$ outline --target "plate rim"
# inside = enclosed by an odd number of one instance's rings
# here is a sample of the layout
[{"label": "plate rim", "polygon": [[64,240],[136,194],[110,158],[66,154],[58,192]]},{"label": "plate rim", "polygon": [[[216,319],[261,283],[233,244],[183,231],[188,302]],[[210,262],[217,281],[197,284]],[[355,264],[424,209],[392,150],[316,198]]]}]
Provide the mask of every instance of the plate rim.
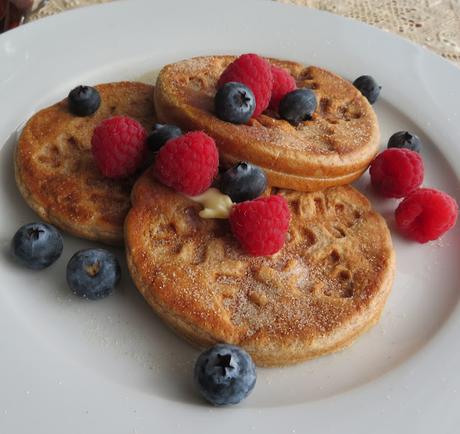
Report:
[{"label": "plate rim", "polygon": [[[122,10],[124,8],[133,9],[137,7],[136,5],[147,5],[151,2],[147,0],[129,0],[131,2],[125,1],[94,5],[76,10],[66,11],[62,14],[44,18],[4,34],[0,36],[0,60],[2,56],[1,45],[7,40],[19,39],[23,37],[38,34],[44,30],[69,19],[64,17],[72,17],[76,19],[79,14],[81,19],[81,17],[89,16],[93,11],[100,10],[94,13],[101,15],[102,11],[109,13],[109,9],[118,9]],[[460,68],[448,60],[440,56],[428,49],[420,46],[398,35],[388,33],[364,23],[351,19],[339,16],[328,12],[315,10],[308,10],[309,14],[320,16],[327,20],[338,20],[341,24],[350,22],[354,23],[353,26],[366,27],[371,33],[378,32],[382,38],[393,38],[397,44],[408,48],[409,52],[415,51],[421,53],[422,61],[429,63],[433,62],[439,63],[441,59],[442,69],[448,66],[447,69],[454,68],[458,70],[455,74],[460,80]],[[381,390],[383,399],[381,404],[383,408],[388,409],[392,406],[386,406],[385,403],[388,387],[388,381],[394,384],[403,378],[413,376],[417,368],[414,364],[419,364],[413,358],[406,362],[404,366],[398,368],[398,372],[392,371],[377,379],[371,384],[365,384],[346,394],[355,396],[351,399],[358,400],[367,394],[370,387]],[[428,345],[421,350],[421,357],[430,364],[433,364],[433,354],[440,346],[444,346],[450,341],[449,336],[451,336],[460,325],[459,307],[457,306],[442,328],[438,333],[437,342],[429,342]],[[212,416],[208,415],[208,409],[199,415],[193,414],[197,411],[196,407],[180,404],[177,405],[183,409],[181,410],[195,421],[202,421],[209,417],[213,422],[218,421],[222,412],[218,410],[212,410]],[[299,409],[305,406],[305,404],[291,405],[289,409],[281,408],[276,410],[271,409],[273,416],[267,417],[267,420],[272,423],[279,430],[280,424],[276,422],[280,411],[285,418],[292,417],[298,417]],[[308,404],[310,412],[321,411],[320,407],[333,405],[339,406],[344,404],[344,396],[336,396],[320,401]],[[300,15],[304,14],[303,6],[289,5],[263,0],[257,0],[253,4],[265,5],[260,7],[265,7],[269,4],[273,7],[282,9],[287,8],[296,8]],[[254,411],[242,407],[239,409],[231,409],[225,413],[227,417],[223,418],[228,422],[228,416],[238,414],[253,415]],[[410,413],[414,416],[417,416],[417,405],[421,405],[419,399],[415,399],[415,406],[404,405],[401,407]],[[336,412],[337,417],[337,421],[343,422],[342,418],[346,418],[346,415],[349,408],[344,406],[341,410]],[[453,366],[460,361],[460,352],[457,350],[452,360],[443,364],[446,366]],[[448,404],[442,408],[436,408],[437,414],[434,413],[429,417],[434,418],[440,415],[447,409],[453,409],[452,405]],[[324,428],[323,432],[333,432],[333,427],[331,420]],[[371,412],[373,411],[371,403],[363,403],[362,411],[366,409]],[[139,399],[139,407],[144,407],[141,403],[146,397],[139,393],[136,399]],[[403,420],[399,415],[402,426],[412,426],[409,420]],[[165,408],[165,403],[155,402],[158,410]],[[212,3],[210,0],[196,0],[201,5]],[[427,423],[423,429],[427,431],[432,429],[432,423]],[[453,167],[458,178],[460,171],[460,165]],[[455,392],[450,391],[449,395],[443,395],[452,397],[451,401],[455,401]],[[0,141],[6,131],[0,126]],[[0,71],[0,90],[6,86],[1,80],[2,76]],[[458,149],[454,149],[450,155],[458,156],[459,152]],[[455,379],[456,386],[460,386],[460,376]],[[357,425],[356,432],[360,432],[364,427]],[[245,0],[238,0],[233,3],[245,4]],[[388,412],[381,415],[382,419],[389,417]],[[393,408],[393,414],[401,414],[397,410]],[[179,1],[175,0],[166,3],[174,3],[179,4]],[[354,427],[346,423],[342,426]],[[437,390],[443,390],[440,386]],[[164,426],[167,427],[172,428],[167,424]],[[411,394],[407,394],[408,399]],[[0,107],[0,113],[3,111]],[[237,426],[240,421],[236,422]],[[263,413],[267,413],[264,409]]]}]

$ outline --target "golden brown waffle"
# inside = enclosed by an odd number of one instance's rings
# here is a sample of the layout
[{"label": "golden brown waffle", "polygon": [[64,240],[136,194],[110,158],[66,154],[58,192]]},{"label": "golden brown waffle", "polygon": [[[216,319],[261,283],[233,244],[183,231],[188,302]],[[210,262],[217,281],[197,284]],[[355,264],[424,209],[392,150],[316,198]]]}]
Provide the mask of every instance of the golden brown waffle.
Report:
[{"label": "golden brown waffle", "polygon": [[313,191],[336,185],[348,184],[360,176],[377,152],[379,133],[377,118],[370,104],[351,83],[330,72],[314,66],[306,67],[298,63],[269,59],[272,63],[288,70],[297,81],[298,87],[314,88],[319,107],[310,121],[306,121],[295,127],[280,118],[272,111],[251,120],[249,125],[237,125],[222,121],[213,115],[213,102],[217,80],[227,65],[236,58],[231,56],[209,56],[193,58],[165,66],[160,73],[156,84],[155,107],[160,121],[176,124],[185,129],[204,130],[214,138],[219,148],[222,163],[227,166],[241,160],[249,161],[262,167],[266,171],[270,185],[302,191]]},{"label": "golden brown waffle", "polygon": [[231,234],[227,220],[203,219],[197,215],[202,206],[154,181],[150,169],[137,181],[132,194],[132,207],[125,222],[125,239],[129,269],[137,287],[159,316],[182,336],[201,347],[220,341],[240,345],[250,353],[258,365],[271,366],[291,364],[339,350],[349,345],[361,334],[378,321],[391,287],[394,265],[394,255],[390,235],[384,219],[372,209],[367,199],[351,186],[331,188],[317,193],[308,193],[271,189],[271,193],[281,194],[287,199],[292,215],[287,242],[280,252],[271,257],[253,257],[245,254]]},{"label": "golden brown waffle", "polygon": [[130,205],[130,192],[137,175],[121,180],[115,180],[104,177],[97,168],[91,152],[91,139],[94,127],[105,119],[115,115],[127,115],[139,121],[147,128],[151,128],[154,121],[153,96],[153,86],[135,82],[118,82],[96,86],[101,96],[101,104],[95,115],[84,117],[73,116],[68,110],[66,99],[37,113],[29,120],[24,128],[18,143],[15,158],[15,171],[18,188],[29,205],[42,219],[78,236],[111,244],[123,244],[123,222]]}]

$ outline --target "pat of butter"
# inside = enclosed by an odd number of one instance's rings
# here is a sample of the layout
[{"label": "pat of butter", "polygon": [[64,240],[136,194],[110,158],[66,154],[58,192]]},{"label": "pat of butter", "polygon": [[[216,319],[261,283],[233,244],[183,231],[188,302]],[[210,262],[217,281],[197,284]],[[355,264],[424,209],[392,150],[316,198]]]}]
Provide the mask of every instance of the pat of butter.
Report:
[{"label": "pat of butter", "polygon": [[230,197],[222,193],[216,188],[210,188],[202,194],[197,196],[187,196],[192,200],[199,203],[203,206],[203,210],[200,211],[199,216],[202,218],[214,218],[225,219],[229,217],[230,211],[233,203]]}]

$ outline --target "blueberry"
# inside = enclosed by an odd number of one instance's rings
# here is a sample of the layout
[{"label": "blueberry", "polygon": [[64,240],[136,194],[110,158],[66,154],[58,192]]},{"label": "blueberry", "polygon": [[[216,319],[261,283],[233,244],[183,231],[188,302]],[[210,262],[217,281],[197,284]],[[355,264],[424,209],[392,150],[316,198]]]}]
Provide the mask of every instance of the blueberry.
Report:
[{"label": "blueberry", "polygon": [[421,149],[421,141],[419,137],[406,131],[400,131],[393,134],[389,139],[387,147],[390,148],[394,147],[395,148],[406,148],[413,151],[420,153]]},{"label": "blueberry", "polygon": [[159,151],[162,146],[170,139],[178,137],[182,135],[182,132],[180,128],[174,125],[166,124],[155,124],[154,128],[147,138],[147,143],[150,149],[155,152]]},{"label": "blueberry", "polygon": [[379,96],[381,88],[377,83],[373,77],[366,75],[364,75],[357,78],[353,83],[353,84],[368,100],[370,104],[374,104]]},{"label": "blueberry", "polygon": [[200,393],[212,404],[217,406],[231,404],[236,404],[245,399],[254,387],[256,382],[256,368],[251,358],[247,352],[240,348],[235,346],[224,344],[217,344],[204,352],[199,356],[196,362],[194,372],[194,379]]},{"label": "blueberry", "polygon": [[221,192],[229,196],[236,203],[254,199],[261,195],[266,188],[267,184],[267,179],[264,171],[260,168],[247,162],[241,162],[224,172],[220,180],[220,188]]},{"label": "blueberry", "polygon": [[256,102],[255,97],[251,89],[242,83],[234,82],[229,82],[220,87],[216,94],[214,101],[216,115],[222,120],[237,124],[242,124],[247,123],[253,114],[256,106]]},{"label": "blueberry", "polygon": [[92,114],[96,112],[100,105],[101,101],[100,95],[97,89],[93,87],[80,85],[75,88],[69,93],[68,98],[68,104],[70,112],[78,116],[87,116]]},{"label": "blueberry", "polygon": [[105,249],[87,249],[79,251],[73,255],[67,265],[67,269],[66,276],[68,285],[75,294],[81,297],[93,300],[103,298],[111,294],[113,289],[120,279],[121,272],[119,263],[115,256]]},{"label": "blueberry", "polygon": [[49,266],[59,258],[63,249],[63,242],[62,237],[58,230],[53,226],[45,223],[31,223],[23,226],[18,229],[13,238],[11,244],[11,251],[14,258],[23,265],[31,269],[40,270]]},{"label": "blueberry", "polygon": [[317,105],[317,102],[315,94],[311,89],[305,88],[300,88],[286,94],[281,100],[279,106],[279,114],[281,118],[286,120],[296,126],[302,121],[309,120],[316,109]]}]

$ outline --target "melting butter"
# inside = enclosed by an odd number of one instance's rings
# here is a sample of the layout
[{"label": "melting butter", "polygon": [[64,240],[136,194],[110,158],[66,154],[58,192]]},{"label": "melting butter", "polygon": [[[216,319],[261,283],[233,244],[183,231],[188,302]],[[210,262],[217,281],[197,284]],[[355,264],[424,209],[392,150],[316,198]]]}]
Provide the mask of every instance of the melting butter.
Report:
[{"label": "melting butter", "polygon": [[203,206],[203,210],[200,211],[199,216],[202,218],[214,218],[225,219],[229,217],[230,211],[233,204],[232,200],[229,196],[222,193],[216,188],[210,188],[202,194],[197,196],[187,196],[192,200],[199,203]]}]

